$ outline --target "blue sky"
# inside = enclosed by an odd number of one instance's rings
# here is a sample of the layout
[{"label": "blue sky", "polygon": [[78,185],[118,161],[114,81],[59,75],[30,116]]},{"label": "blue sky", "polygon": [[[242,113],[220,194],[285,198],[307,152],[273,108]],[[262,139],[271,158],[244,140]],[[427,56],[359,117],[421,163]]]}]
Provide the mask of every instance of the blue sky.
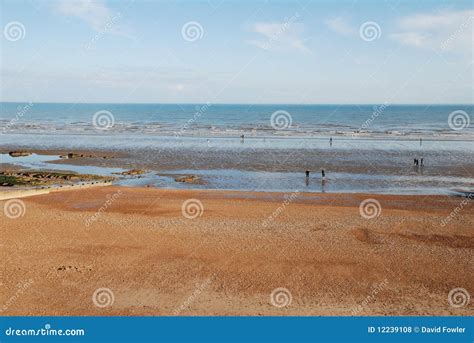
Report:
[{"label": "blue sky", "polygon": [[24,1],[2,0],[1,5],[1,55],[1,101],[65,102],[256,103],[473,103],[473,10],[471,1],[258,1],[90,1]]}]

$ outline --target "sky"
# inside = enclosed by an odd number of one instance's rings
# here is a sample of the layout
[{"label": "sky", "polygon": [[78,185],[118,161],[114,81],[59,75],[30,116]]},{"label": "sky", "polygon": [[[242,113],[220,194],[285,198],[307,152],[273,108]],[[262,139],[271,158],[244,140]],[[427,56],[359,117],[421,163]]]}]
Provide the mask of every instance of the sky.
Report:
[{"label": "sky", "polygon": [[474,9],[471,1],[405,1],[401,0],[299,1],[141,1],[137,0],[107,1],[79,0],[75,1],[1,0],[1,101],[35,102],[166,103],[265,103],[320,104],[474,103],[473,77],[473,39]]}]

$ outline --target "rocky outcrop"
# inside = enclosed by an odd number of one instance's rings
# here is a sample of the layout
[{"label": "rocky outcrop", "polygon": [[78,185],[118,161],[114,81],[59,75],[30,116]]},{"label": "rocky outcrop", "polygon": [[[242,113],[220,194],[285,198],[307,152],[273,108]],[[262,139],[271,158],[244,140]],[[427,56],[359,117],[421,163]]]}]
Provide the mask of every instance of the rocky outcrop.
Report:
[{"label": "rocky outcrop", "polygon": [[199,176],[195,175],[183,175],[185,176],[180,176],[175,178],[176,183],[177,182],[186,183],[195,183],[199,182],[200,178]]},{"label": "rocky outcrop", "polygon": [[60,155],[59,157],[63,159],[68,159],[84,157],[86,156],[83,154],[73,153],[69,153],[66,155]]},{"label": "rocky outcrop", "polygon": [[145,173],[147,171],[140,169],[133,169],[122,172],[116,172],[112,174],[119,175],[127,176],[134,175],[140,175]]},{"label": "rocky outcrop", "polygon": [[30,156],[31,154],[31,152],[21,151],[13,151],[9,152],[9,154],[11,157],[19,157]]},{"label": "rocky outcrop", "polygon": [[102,156],[89,154],[81,153],[67,153],[69,154],[60,155],[59,157],[62,159],[84,158],[103,158],[101,159],[115,158],[112,156],[108,156],[106,155]]},{"label": "rocky outcrop", "polygon": [[60,172],[38,171],[0,171],[0,185],[5,187],[8,186],[33,186],[53,184],[60,184],[64,183],[69,184],[82,181],[110,181],[114,178],[87,174],[79,174]]}]

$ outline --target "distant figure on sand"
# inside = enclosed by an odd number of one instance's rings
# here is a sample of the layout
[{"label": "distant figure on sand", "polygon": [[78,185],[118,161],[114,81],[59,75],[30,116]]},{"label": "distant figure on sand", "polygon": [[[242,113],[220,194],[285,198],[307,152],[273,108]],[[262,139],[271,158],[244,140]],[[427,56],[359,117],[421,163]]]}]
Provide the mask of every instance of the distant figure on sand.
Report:
[{"label": "distant figure on sand", "polygon": [[422,146],[422,138],[420,138],[419,143],[420,141],[420,146]]},{"label": "distant figure on sand", "polygon": [[308,170],[305,171],[306,178],[309,178],[310,171]]},{"label": "distant figure on sand", "polygon": [[416,157],[414,160],[414,165],[417,166],[419,165],[419,161]]},{"label": "distant figure on sand", "polygon": [[241,138],[241,142],[245,141],[244,140],[244,134],[243,134],[239,137]]},{"label": "distant figure on sand", "polygon": [[332,136],[329,141],[330,145],[331,146],[332,146],[333,138],[332,140]]},{"label": "distant figure on sand", "polygon": [[424,166],[423,158],[421,158],[420,161],[421,168],[422,167]]},{"label": "distant figure on sand", "polygon": [[323,168],[321,171],[322,176],[322,180],[325,181],[325,172]]}]

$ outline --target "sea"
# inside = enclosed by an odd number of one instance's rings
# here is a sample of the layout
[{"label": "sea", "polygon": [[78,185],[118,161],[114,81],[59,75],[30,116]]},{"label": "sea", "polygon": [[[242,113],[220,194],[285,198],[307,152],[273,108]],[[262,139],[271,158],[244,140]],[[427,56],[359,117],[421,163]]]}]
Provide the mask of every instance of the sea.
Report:
[{"label": "sea", "polygon": [[244,134],[254,136],[290,136],[317,137],[323,135],[361,137],[391,137],[396,138],[417,137],[474,139],[474,126],[470,124],[474,109],[474,105],[397,105],[383,104],[361,105],[289,105],[195,104],[94,104],[42,103],[2,103],[0,105],[0,127],[3,133],[52,134],[60,133],[75,134],[103,134],[132,133],[152,135],[221,137]]},{"label": "sea", "polygon": [[[74,165],[49,163],[59,156],[33,156],[29,158],[10,158],[7,154],[0,155],[0,163],[38,169],[57,169],[95,173],[104,175],[134,167],[148,169],[147,173],[140,178],[124,178],[116,182],[128,186],[153,186],[163,188],[220,189],[265,191],[350,192],[401,194],[450,194],[474,189],[474,128],[471,122],[474,117],[474,104],[444,105],[403,105],[381,104],[352,105],[212,104],[120,104],[18,103],[2,102],[0,106],[0,149],[100,150],[126,152],[129,157],[87,167]],[[197,184],[182,184],[174,181],[175,175],[197,174],[203,181]],[[414,160],[424,158],[424,166],[414,166]],[[310,171],[310,179],[305,178],[305,170]],[[326,176],[323,181],[321,172],[324,168]]]}]

